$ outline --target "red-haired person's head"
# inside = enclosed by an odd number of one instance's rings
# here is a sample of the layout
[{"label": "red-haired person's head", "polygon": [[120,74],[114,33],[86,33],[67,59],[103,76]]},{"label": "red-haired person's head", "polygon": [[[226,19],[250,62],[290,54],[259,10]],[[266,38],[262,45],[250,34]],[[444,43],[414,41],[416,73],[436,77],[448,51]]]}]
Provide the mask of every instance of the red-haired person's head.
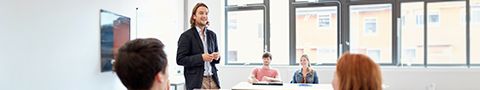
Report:
[{"label": "red-haired person's head", "polygon": [[378,64],[374,63],[372,59],[365,55],[361,54],[344,53],[337,63],[336,68],[336,70],[333,81],[332,83],[335,90],[382,90],[382,78],[380,69]]}]

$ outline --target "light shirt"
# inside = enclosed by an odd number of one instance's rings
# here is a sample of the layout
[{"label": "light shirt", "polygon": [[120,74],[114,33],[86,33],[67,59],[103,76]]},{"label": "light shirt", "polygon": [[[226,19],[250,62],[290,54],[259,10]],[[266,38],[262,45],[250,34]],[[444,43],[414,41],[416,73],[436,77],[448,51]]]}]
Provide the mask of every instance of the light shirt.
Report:
[{"label": "light shirt", "polygon": [[[204,53],[208,53],[207,37],[206,32],[206,28],[205,26],[205,30],[202,32],[201,33],[201,29],[199,27],[195,26],[198,33],[201,39],[203,46]],[[204,62],[204,70],[205,68],[204,73],[203,75],[205,76],[209,76],[213,75],[212,71],[212,67],[210,63],[211,62]],[[203,33],[204,37],[202,39],[202,33]]]}]

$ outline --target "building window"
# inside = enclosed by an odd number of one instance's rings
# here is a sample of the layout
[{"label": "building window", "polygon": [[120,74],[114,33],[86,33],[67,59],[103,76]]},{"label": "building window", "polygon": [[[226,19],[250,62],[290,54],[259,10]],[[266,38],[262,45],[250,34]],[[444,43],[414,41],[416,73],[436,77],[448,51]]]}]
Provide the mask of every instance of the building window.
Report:
[{"label": "building window", "polygon": [[434,25],[438,25],[440,21],[440,18],[438,13],[429,13],[428,18],[429,24]]},{"label": "building window", "polygon": [[238,61],[238,59],[237,55],[238,55],[236,50],[230,50],[232,51],[228,51],[228,59],[227,60],[234,62]]},{"label": "building window", "polygon": [[365,22],[364,26],[365,28],[364,31],[365,29],[365,33],[370,34],[375,34],[377,31],[377,23],[376,19],[372,18],[368,19],[365,19],[364,24]]},{"label": "building window", "polygon": [[[467,38],[465,37],[467,33],[466,25],[462,25],[463,20],[456,18],[460,16],[462,11],[466,11],[466,1],[449,1],[447,2],[435,2],[427,3],[427,8],[428,22],[426,31],[426,35],[427,42],[425,46],[427,47],[426,54],[426,60],[428,65],[454,64],[466,64],[467,47]],[[472,31],[475,29],[471,29]]]},{"label": "building window", "polygon": [[237,28],[237,20],[235,19],[230,19],[228,22],[228,27],[229,29],[227,30],[236,30]]},{"label": "building window", "polygon": [[330,27],[330,15],[317,15],[318,25],[319,28],[326,28]]},{"label": "building window", "polygon": [[471,11],[471,23],[478,24],[480,23],[480,8],[472,8]]},{"label": "building window", "polygon": [[423,28],[424,23],[424,19],[423,14],[417,14],[416,17],[416,25],[418,26],[422,26]]},{"label": "building window", "polygon": [[367,55],[372,59],[374,59],[372,60],[379,62],[377,61],[381,61],[381,54],[380,56],[381,52],[379,49],[367,49]]},{"label": "building window", "polygon": [[406,16],[401,16],[401,27],[405,27],[405,23],[406,24],[405,22],[406,18],[405,20]]}]

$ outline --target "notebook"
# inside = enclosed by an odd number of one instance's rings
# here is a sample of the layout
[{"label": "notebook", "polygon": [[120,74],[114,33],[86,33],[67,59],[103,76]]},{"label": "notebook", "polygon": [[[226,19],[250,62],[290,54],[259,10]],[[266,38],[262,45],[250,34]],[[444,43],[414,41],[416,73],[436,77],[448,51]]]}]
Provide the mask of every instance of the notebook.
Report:
[{"label": "notebook", "polygon": [[283,85],[283,82],[255,82],[251,84],[256,85],[281,85],[279,86]]}]

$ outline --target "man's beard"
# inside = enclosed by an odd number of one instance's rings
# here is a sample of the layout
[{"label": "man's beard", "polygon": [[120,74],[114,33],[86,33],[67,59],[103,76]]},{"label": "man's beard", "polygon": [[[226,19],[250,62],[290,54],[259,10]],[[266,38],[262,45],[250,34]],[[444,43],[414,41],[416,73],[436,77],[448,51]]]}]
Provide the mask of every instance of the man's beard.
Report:
[{"label": "man's beard", "polygon": [[206,26],[206,23],[209,21],[200,21],[202,22],[198,22],[197,25],[202,26]]}]

